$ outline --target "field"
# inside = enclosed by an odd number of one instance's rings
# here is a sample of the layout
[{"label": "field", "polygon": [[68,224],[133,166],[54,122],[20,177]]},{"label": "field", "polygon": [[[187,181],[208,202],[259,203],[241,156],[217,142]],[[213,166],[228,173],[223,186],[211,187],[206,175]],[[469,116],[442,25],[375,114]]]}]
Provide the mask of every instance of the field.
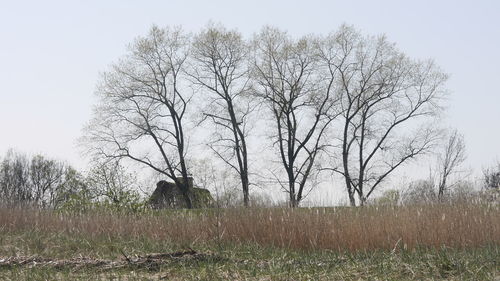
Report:
[{"label": "field", "polygon": [[0,209],[0,280],[7,280],[274,280],[497,280],[500,276],[499,268],[500,252],[500,209],[498,205],[460,205],[446,205],[391,207],[284,209],[280,208],[256,209],[223,209],[146,212],[139,214],[93,212],[81,214],[34,210]]}]

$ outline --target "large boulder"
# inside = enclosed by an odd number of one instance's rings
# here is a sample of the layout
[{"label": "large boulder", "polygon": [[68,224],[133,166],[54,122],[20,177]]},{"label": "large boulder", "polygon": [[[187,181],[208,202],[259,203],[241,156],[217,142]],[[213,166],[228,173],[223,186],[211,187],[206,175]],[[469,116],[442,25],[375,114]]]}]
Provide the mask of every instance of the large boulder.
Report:
[{"label": "large boulder", "polygon": [[[179,187],[174,183],[169,182],[162,180],[157,183],[157,187],[151,196],[149,202],[151,206],[156,209],[171,208],[186,208],[187,206],[186,202],[182,193]],[[195,187],[193,184],[193,178],[189,176],[188,180],[189,192],[193,207],[194,208],[204,208],[211,207],[215,204],[213,198],[208,190],[206,189]],[[183,180],[180,177],[179,180]]]}]

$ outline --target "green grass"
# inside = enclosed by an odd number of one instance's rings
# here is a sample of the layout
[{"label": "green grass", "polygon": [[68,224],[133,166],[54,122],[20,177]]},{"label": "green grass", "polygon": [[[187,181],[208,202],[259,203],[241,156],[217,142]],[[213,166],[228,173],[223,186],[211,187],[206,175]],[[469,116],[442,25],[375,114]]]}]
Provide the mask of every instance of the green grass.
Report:
[{"label": "green grass", "polygon": [[57,269],[51,268],[4,268],[0,270],[0,276],[5,280],[66,280],[71,279],[96,280],[95,275],[104,280],[147,280],[165,278],[169,280],[494,280],[498,275],[497,266],[493,257],[499,253],[492,253],[486,249],[479,252],[432,251],[423,253],[411,253],[391,255],[380,253],[374,253],[362,255],[340,255],[328,253],[314,254],[299,254],[292,252],[275,251],[268,260],[254,252],[252,258],[242,259],[241,255],[231,252],[225,253],[229,259],[217,260],[172,262],[153,269],[134,268],[134,267],[116,270],[85,269],[75,270],[68,268]]}]

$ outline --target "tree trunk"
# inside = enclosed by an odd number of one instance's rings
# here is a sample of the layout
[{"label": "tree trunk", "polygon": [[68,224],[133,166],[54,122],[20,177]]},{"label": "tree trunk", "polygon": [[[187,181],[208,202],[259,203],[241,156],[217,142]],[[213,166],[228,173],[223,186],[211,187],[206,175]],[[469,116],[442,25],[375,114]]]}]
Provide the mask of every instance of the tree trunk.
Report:
[{"label": "tree trunk", "polygon": [[442,202],[444,198],[444,194],[446,183],[446,179],[444,179],[439,183],[438,192],[438,198],[439,202]]},{"label": "tree trunk", "polygon": [[300,202],[295,198],[295,194],[291,195],[290,196],[290,202],[289,204],[291,208],[295,208],[298,207]]},{"label": "tree trunk", "polygon": [[186,207],[189,209],[192,209],[193,207],[191,197],[191,191],[187,183],[181,183],[180,185],[182,193],[183,196],[186,203]]},{"label": "tree trunk", "polygon": [[291,179],[289,175],[289,206],[292,208],[298,207],[299,203],[297,199],[295,191],[295,182],[292,175]]},{"label": "tree trunk", "polygon": [[[185,202],[186,200],[186,205],[188,209],[192,209],[193,207],[191,197],[191,186],[190,188],[189,183],[186,165],[183,156],[182,151],[181,149],[179,155],[182,157],[180,161],[182,174],[182,181],[179,186],[182,192]],[[177,179],[175,184],[179,184]]]},{"label": "tree trunk", "polygon": [[365,206],[367,201],[366,197],[364,197],[361,193],[359,196],[359,206]]},{"label": "tree trunk", "polygon": [[350,179],[348,176],[344,176],[345,182],[350,204],[351,207],[355,207],[356,206],[355,195],[355,191],[354,191],[350,181]]},{"label": "tree trunk", "polygon": [[243,202],[245,207],[249,207],[249,183],[248,176],[246,172],[245,172],[241,174],[241,178],[243,194]]},{"label": "tree trunk", "polygon": [[[356,205],[355,197],[354,192],[353,192],[350,190],[348,190],[348,192],[350,204],[351,207],[355,207]],[[346,184],[349,186],[349,184],[349,183]],[[350,187],[347,187],[349,188],[350,188]]]}]

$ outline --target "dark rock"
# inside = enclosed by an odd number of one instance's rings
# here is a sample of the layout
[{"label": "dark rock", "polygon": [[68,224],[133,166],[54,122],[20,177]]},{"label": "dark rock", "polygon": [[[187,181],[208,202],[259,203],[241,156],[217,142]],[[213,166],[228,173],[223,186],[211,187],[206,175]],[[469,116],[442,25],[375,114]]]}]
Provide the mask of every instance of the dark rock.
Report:
[{"label": "dark rock", "polygon": [[[182,193],[180,188],[174,183],[169,182],[162,180],[157,183],[157,187],[151,196],[149,201],[151,206],[156,209],[171,208],[186,208],[187,206],[185,199]],[[198,188],[193,185],[193,177],[188,177],[189,195],[192,202],[193,208],[205,208],[213,206],[214,200],[210,193],[207,189]],[[178,179],[182,181],[182,178],[178,178]]]}]

